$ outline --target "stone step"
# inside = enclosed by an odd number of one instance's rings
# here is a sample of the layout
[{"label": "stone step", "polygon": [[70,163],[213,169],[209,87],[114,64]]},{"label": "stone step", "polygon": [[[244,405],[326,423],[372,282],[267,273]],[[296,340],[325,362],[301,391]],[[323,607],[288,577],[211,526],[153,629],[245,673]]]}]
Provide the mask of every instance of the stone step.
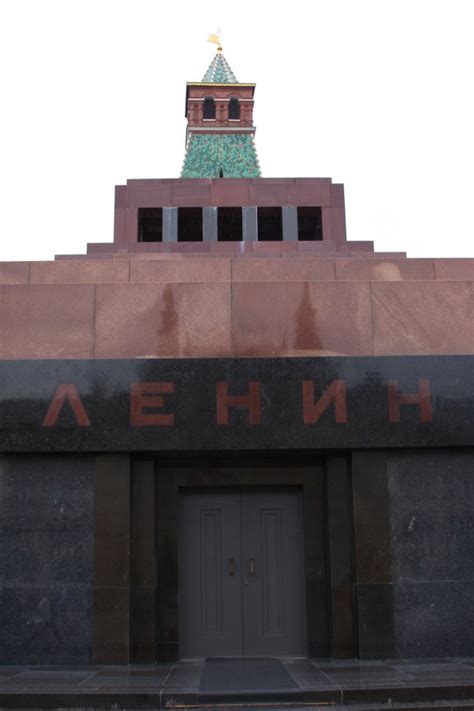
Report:
[{"label": "stone step", "polygon": [[0,691],[0,709],[133,709],[198,708],[202,711],[234,711],[245,709],[251,711],[256,708],[286,709],[290,711],[330,708],[335,711],[346,709],[353,711],[408,711],[414,709],[428,711],[474,709],[474,684],[415,685],[409,686],[356,686],[345,688],[333,687],[276,689],[210,691],[202,692],[195,688],[187,689],[169,689],[165,687],[149,690],[115,683],[115,688],[105,688],[86,691],[77,687],[73,689],[58,685],[54,688],[46,682],[44,687],[39,683],[18,690]]}]

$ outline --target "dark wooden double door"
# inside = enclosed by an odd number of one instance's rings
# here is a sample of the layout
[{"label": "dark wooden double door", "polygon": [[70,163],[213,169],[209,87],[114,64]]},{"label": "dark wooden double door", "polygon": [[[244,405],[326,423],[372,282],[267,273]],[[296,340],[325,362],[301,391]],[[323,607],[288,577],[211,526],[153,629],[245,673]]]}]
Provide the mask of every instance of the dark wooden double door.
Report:
[{"label": "dark wooden double door", "polygon": [[228,656],[306,656],[303,530],[302,501],[298,489],[269,488],[189,491],[181,495],[179,612],[180,618],[180,652],[182,657]]}]

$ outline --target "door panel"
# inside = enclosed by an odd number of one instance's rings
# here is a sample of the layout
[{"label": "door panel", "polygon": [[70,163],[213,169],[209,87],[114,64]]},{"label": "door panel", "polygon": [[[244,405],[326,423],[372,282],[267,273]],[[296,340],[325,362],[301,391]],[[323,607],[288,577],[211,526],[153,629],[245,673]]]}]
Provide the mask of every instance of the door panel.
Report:
[{"label": "door panel", "polygon": [[240,509],[239,497],[234,494],[216,493],[203,495],[185,493],[181,499],[180,598],[179,602],[181,651],[182,656],[221,656],[242,654],[241,586]]},{"label": "door panel", "polygon": [[242,544],[244,560],[243,594],[244,636],[244,655],[306,655],[303,533],[301,498],[298,491],[272,491],[267,492],[244,493],[242,500]]},{"label": "door panel", "polygon": [[262,632],[264,636],[283,636],[285,631],[284,616],[283,576],[282,517],[280,510],[260,509],[261,550],[262,608]]},{"label": "door panel", "polygon": [[279,490],[270,488],[264,489],[183,494],[181,501],[180,586],[181,656],[277,656],[306,655],[302,503],[298,490]]},{"label": "door panel", "polygon": [[222,510],[200,510],[200,534],[201,586],[201,635],[222,636],[223,630],[222,612],[223,608],[221,559],[222,555]]}]

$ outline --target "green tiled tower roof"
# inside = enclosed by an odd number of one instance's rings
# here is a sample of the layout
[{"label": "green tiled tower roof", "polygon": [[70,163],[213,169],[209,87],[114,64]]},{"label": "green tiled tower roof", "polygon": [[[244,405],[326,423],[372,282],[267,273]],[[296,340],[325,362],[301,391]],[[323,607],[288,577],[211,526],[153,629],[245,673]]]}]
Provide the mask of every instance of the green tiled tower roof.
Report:
[{"label": "green tiled tower roof", "polygon": [[236,78],[225,58],[221,52],[218,52],[214,58],[203,78],[201,83],[238,83]]},{"label": "green tiled tower roof", "polygon": [[253,178],[260,177],[260,170],[253,135],[248,133],[219,135],[213,134],[190,134],[188,141],[184,163],[181,175],[182,178]]}]

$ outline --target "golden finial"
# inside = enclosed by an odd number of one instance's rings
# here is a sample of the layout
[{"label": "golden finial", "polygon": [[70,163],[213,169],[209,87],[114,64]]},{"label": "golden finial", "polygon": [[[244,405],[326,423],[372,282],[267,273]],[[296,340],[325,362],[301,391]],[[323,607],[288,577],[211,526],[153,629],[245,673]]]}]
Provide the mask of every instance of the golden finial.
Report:
[{"label": "golden finial", "polygon": [[218,53],[222,53],[222,47],[220,41],[220,34],[210,34],[207,41],[209,42],[217,45],[217,51]]}]

